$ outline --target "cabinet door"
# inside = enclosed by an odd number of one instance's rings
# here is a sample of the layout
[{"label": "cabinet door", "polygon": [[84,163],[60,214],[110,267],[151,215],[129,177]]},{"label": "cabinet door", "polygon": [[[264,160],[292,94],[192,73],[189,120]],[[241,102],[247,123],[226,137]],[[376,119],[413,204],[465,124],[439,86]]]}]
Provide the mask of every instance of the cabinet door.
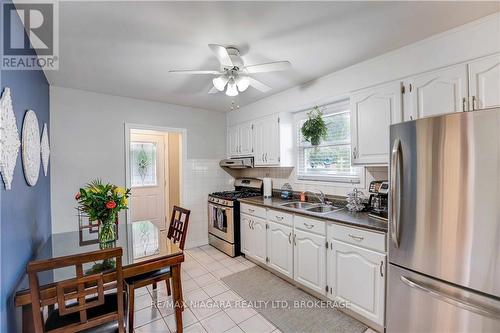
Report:
[{"label": "cabinet door", "polygon": [[293,259],[292,228],[272,222],[268,222],[269,227],[267,230],[267,249],[268,265],[279,272],[293,279]]},{"label": "cabinet door", "polygon": [[402,121],[401,90],[401,86],[400,82],[390,84],[373,88],[351,96],[351,113],[352,163],[361,165],[366,164],[373,164],[388,163],[389,159],[389,125]]},{"label": "cabinet door", "polygon": [[228,148],[229,156],[232,157],[240,155],[239,150],[239,144],[240,146],[239,139],[239,126],[228,127],[227,139],[228,141]]},{"label": "cabinet door", "polygon": [[241,248],[241,252],[242,252],[247,255],[251,255],[252,237],[251,239],[252,233],[252,231],[250,227],[251,225],[251,221],[252,217],[248,215],[244,214],[240,214],[240,230]]},{"label": "cabinet door", "polygon": [[264,158],[265,137],[264,139],[265,122],[261,119],[254,122],[254,134],[253,138],[254,142],[253,144],[254,150],[254,165],[259,166],[265,165]]},{"label": "cabinet door", "polygon": [[467,66],[462,64],[410,78],[405,86],[410,87],[410,118],[415,119],[455,112],[468,111],[467,99],[468,101]]},{"label": "cabinet door", "polygon": [[326,264],[326,249],[325,245],[326,241],[326,237],[298,230],[294,230],[294,280],[315,291],[322,294],[325,294],[326,282],[326,272],[325,268]]},{"label": "cabinet door", "polygon": [[386,255],[337,241],[332,241],[332,249],[329,251],[328,264],[331,270],[328,283],[332,289],[332,294],[330,297],[338,301],[346,302],[350,302],[350,309],[380,325],[384,325],[385,283]]},{"label": "cabinet door", "polygon": [[469,81],[470,109],[474,110],[495,107],[500,107],[500,53],[494,56],[481,59],[468,64],[469,74]]},{"label": "cabinet door", "polygon": [[264,118],[264,153],[265,165],[276,165],[280,163],[280,144],[279,121],[279,117],[276,115]]},{"label": "cabinet door", "polygon": [[256,217],[252,217],[251,229],[252,233],[252,239],[251,254],[253,258],[263,263],[266,263],[266,256],[267,252],[266,247],[266,222],[264,219]]},{"label": "cabinet door", "polygon": [[253,127],[252,123],[246,123],[240,126],[240,144],[239,148],[240,150],[240,155],[252,155],[253,153]]}]

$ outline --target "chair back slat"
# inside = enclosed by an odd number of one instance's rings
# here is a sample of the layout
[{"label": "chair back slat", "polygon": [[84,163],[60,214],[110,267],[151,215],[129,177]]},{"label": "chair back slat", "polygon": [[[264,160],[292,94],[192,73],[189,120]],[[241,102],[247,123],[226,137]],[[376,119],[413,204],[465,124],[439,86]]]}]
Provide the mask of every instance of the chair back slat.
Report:
[{"label": "chair back slat", "polygon": [[[108,321],[118,321],[119,327],[119,332],[124,332],[124,323],[123,319],[124,313],[123,298],[122,249],[118,247],[81,254],[56,258],[40,261],[30,262],[27,267],[33,311],[33,320],[36,333],[46,332],[43,316],[43,310],[45,306],[57,304],[59,315],[63,316],[78,313],[79,321],[73,322],[68,326],[52,331],[78,331],[100,325]],[[75,266],[76,277],[55,283],[56,297],[41,298],[38,273],[71,266]],[[113,281],[105,283],[102,272],[89,275],[84,275],[83,264],[107,259],[116,261]],[[105,291],[116,288],[117,306],[116,310],[94,318],[88,318],[88,310],[105,304]]]},{"label": "chair back slat", "polygon": [[187,234],[187,230],[189,221],[190,214],[190,210],[185,209],[174,205],[172,213],[170,224],[168,231],[167,236],[170,239],[175,243],[179,243],[180,250],[184,250],[184,247]]}]

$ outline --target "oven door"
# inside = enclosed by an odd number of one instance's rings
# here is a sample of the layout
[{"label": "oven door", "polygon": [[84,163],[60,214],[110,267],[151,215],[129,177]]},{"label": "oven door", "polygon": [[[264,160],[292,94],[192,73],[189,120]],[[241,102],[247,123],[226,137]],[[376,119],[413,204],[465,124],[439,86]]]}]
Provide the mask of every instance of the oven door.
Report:
[{"label": "oven door", "polygon": [[233,208],[212,203],[208,203],[208,229],[209,233],[230,243],[234,243],[234,223]]}]

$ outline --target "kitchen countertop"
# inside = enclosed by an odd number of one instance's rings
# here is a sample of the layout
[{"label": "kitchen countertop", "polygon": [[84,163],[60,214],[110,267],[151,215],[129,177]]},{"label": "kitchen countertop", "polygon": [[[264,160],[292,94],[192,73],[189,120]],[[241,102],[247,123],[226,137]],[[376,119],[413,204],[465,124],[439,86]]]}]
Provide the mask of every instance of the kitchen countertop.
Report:
[{"label": "kitchen countertop", "polygon": [[370,217],[367,212],[351,212],[344,208],[340,210],[324,214],[315,213],[297,209],[281,206],[282,204],[299,200],[286,200],[274,197],[272,198],[265,198],[261,196],[259,197],[254,197],[238,199],[239,202],[250,204],[276,209],[289,212],[312,217],[331,221],[353,226],[377,231],[386,233],[388,229],[388,224],[386,221],[379,219]]}]

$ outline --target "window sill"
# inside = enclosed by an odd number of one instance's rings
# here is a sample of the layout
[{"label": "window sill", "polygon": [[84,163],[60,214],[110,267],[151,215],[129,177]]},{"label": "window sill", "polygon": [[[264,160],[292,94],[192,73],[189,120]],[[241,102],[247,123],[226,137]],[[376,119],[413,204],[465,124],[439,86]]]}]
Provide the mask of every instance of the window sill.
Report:
[{"label": "window sill", "polygon": [[294,181],[295,183],[312,185],[330,187],[337,187],[354,188],[352,187],[359,188],[364,188],[365,184],[364,183],[363,177],[358,178],[356,182],[337,181],[333,180],[321,179],[313,179],[305,177],[297,177]]}]

